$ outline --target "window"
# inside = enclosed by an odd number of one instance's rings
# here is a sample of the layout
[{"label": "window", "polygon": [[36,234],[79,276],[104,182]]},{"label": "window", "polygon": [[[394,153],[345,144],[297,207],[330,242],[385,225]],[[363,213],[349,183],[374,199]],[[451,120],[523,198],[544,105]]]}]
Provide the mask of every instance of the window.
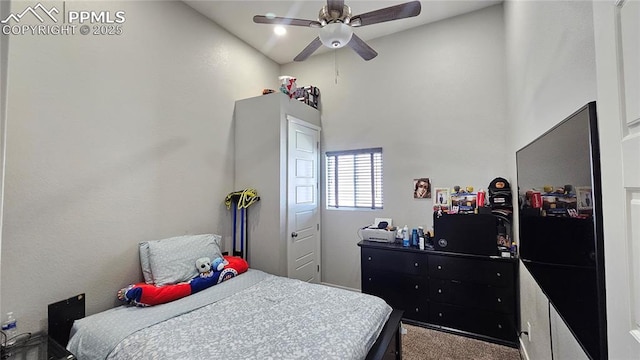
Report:
[{"label": "window", "polygon": [[326,198],[327,208],[344,208],[349,209],[356,208],[383,209],[382,176],[382,148],[367,149],[326,152]]}]

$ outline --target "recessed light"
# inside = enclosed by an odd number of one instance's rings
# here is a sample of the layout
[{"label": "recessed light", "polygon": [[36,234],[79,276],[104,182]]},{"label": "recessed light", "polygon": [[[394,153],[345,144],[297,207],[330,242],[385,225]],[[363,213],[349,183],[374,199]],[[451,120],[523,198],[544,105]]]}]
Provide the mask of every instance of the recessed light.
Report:
[{"label": "recessed light", "polygon": [[275,26],[274,29],[274,33],[279,36],[282,36],[286,34],[286,28],[282,26]]}]

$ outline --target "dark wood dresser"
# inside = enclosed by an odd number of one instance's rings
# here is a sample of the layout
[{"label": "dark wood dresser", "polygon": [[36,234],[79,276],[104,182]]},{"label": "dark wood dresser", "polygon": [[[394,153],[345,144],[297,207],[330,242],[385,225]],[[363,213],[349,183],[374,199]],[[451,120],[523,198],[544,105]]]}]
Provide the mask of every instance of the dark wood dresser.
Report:
[{"label": "dark wood dresser", "polygon": [[404,310],[403,320],[412,324],[439,329],[504,345],[518,347],[519,311],[517,259],[479,255],[463,254],[404,247],[400,244],[362,241],[357,245],[361,247],[361,278],[362,292],[382,297],[392,308]]}]

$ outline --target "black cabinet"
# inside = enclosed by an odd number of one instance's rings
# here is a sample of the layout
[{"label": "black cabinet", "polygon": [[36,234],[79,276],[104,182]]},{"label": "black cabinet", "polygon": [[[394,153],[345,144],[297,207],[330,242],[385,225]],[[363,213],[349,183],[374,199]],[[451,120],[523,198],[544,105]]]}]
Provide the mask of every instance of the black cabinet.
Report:
[{"label": "black cabinet", "polygon": [[406,248],[396,244],[363,241],[358,244],[361,248],[362,292],[382,297],[393,308],[404,310],[404,320],[420,325],[438,328],[506,345],[517,346],[518,332],[517,263],[517,259],[453,253]]}]

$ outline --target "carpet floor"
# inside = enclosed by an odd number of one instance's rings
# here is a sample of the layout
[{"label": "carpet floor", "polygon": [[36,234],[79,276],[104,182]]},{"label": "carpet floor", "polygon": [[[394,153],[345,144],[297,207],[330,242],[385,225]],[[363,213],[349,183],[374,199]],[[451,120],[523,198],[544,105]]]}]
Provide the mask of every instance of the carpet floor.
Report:
[{"label": "carpet floor", "polygon": [[403,325],[408,331],[402,338],[403,360],[466,360],[470,359],[477,360],[520,360],[520,354],[518,349],[486,342],[435,330],[404,324]]}]

